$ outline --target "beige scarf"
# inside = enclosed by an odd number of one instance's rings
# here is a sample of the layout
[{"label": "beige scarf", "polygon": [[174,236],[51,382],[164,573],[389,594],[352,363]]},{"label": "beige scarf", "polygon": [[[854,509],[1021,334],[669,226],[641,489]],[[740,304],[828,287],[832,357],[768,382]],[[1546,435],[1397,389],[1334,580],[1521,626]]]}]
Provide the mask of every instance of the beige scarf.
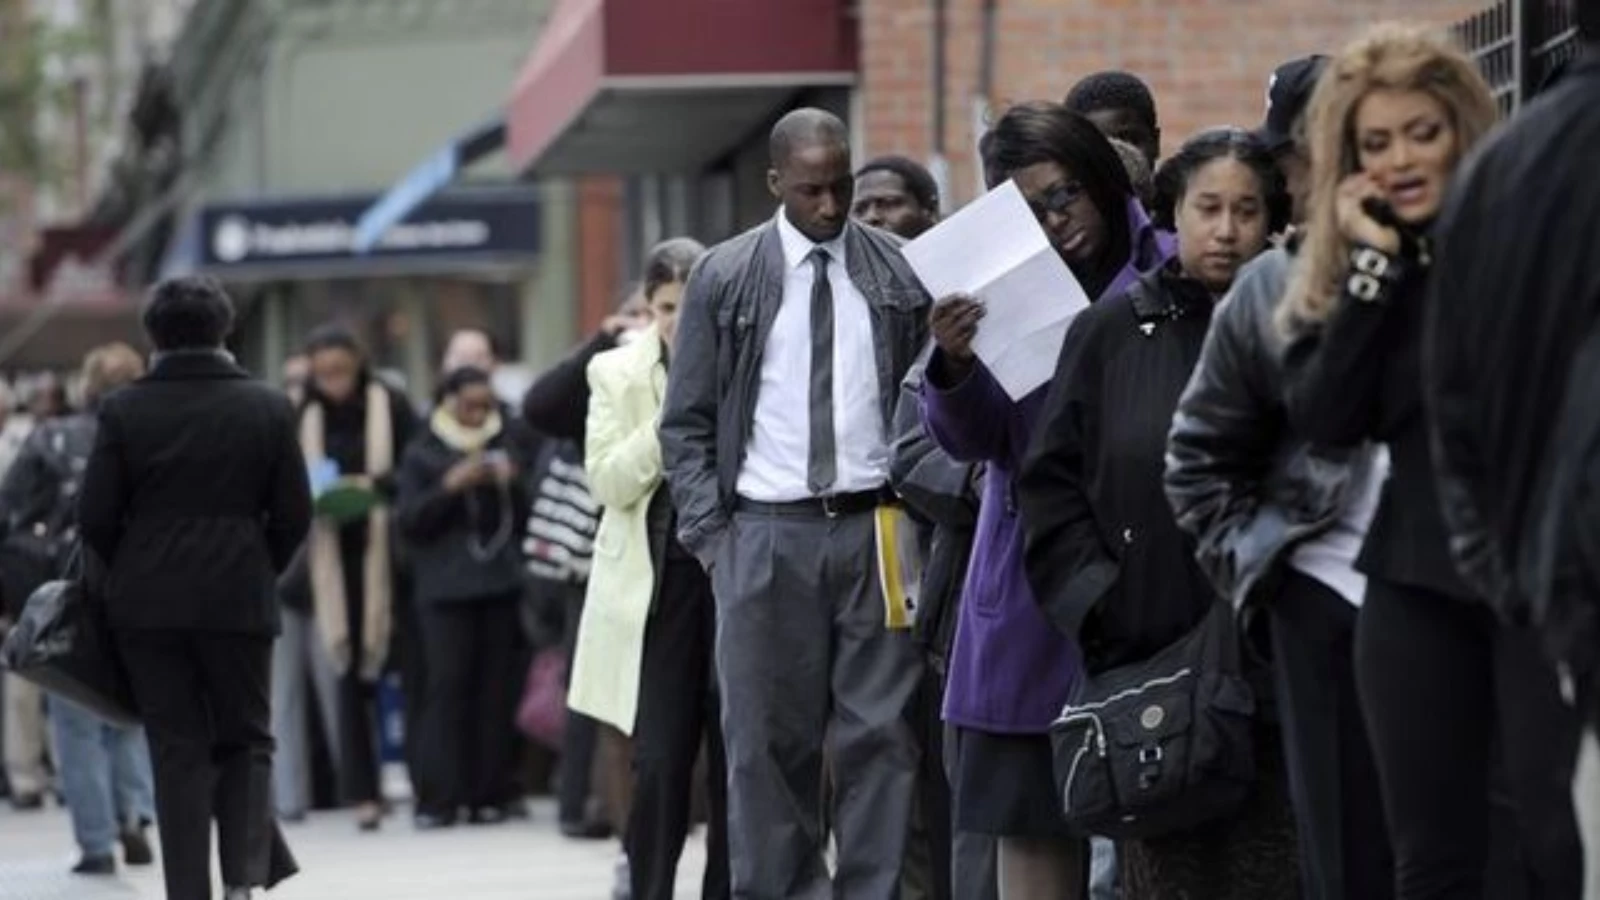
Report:
[{"label": "beige scarf", "polygon": [[[339,673],[344,674],[357,664],[350,643],[345,582],[338,524],[320,517],[314,521],[308,541],[310,573],[315,615],[319,630]],[[368,539],[363,564],[363,643],[358,664],[359,676],[368,683],[379,679],[390,641],[392,584],[388,510],[381,505],[373,508],[368,521]],[[393,426],[389,398],[383,387],[374,381],[366,388],[366,419],[365,423],[366,475],[375,478],[388,474],[394,466]],[[308,403],[301,423],[300,442],[307,462],[313,464],[325,457],[325,414],[321,403]]]},{"label": "beige scarf", "polygon": [[433,414],[430,420],[430,429],[447,447],[471,456],[479,453],[504,430],[502,419],[498,412],[492,412],[483,425],[474,428],[462,425],[442,405]]}]

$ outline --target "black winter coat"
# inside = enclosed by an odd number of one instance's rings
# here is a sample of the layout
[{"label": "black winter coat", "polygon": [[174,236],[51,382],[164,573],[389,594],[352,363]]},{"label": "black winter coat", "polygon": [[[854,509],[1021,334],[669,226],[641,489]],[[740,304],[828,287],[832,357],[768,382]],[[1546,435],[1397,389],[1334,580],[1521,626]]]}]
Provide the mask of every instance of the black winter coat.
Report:
[{"label": "black winter coat", "polygon": [[88,463],[79,504],[80,529],[86,543],[107,565],[106,598],[109,620],[116,628],[209,631],[270,635],[278,628],[275,582],[308,532],[312,516],[306,465],[298,442],[295,411],[284,394],[256,380],[219,353],[184,353],[163,357],[146,377],[102,401],[95,447]]},{"label": "black winter coat", "polygon": [[1474,587],[1491,597],[1505,618],[1538,622],[1550,651],[1577,670],[1600,673],[1600,434],[1600,243],[1600,185],[1593,176],[1600,145],[1600,52],[1593,48],[1564,77],[1483,144],[1457,175],[1435,230],[1436,269],[1431,280],[1425,341],[1425,390],[1437,440],[1442,499],[1456,560]]},{"label": "black winter coat", "polygon": [[1095,303],[1077,316],[1068,332],[1054,382],[1018,484],[1018,499],[1025,527],[1027,572],[1039,596],[1059,596],[1054,588],[1093,568],[1116,571],[1116,581],[1091,610],[1075,611],[1087,669],[1098,671],[1147,658],[1193,629],[1217,598],[1195,561],[1192,541],[1178,529],[1163,489],[1164,459],[1174,410],[1194,368],[1212,316],[1213,298],[1201,285],[1176,274],[1171,264],[1142,276],[1125,294]]},{"label": "black winter coat", "polygon": [[[312,392],[307,399],[321,404],[324,411],[324,454],[338,464],[340,472],[346,474],[366,473],[369,467],[366,458],[366,397],[369,375],[364,375],[348,402],[334,404]],[[375,489],[391,504],[396,494],[396,473],[405,451],[420,429],[418,416],[405,395],[384,383],[390,411],[394,467],[388,474],[375,478]],[[347,599],[352,605],[364,596],[364,561],[370,531],[368,518],[359,518],[341,526],[339,531],[340,553]],[[307,562],[303,553],[280,586],[280,599],[289,608],[309,613],[313,606]],[[407,591],[404,549],[395,545],[391,556],[394,573],[393,588],[398,597]]]},{"label": "black winter coat", "polygon": [[1352,475],[1352,450],[1313,445],[1290,429],[1283,394],[1283,354],[1285,345],[1273,318],[1287,287],[1294,259],[1290,251],[1276,248],[1245,267],[1215,313],[1198,362],[1173,419],[1166,462],[1166,492],[1180,527],[1197,541],[1196,559],[1215,587],[1242,612],[1260,600],[1274,578],[1278,564],[1296,544],[1329,528],[1341,514]]},{"label": "black winter coat", "polygon": [[[508,486],[480,486],[452,493],[443,486],[444,475],[467,455],[449,446],[430,430],[423,433],[407,449],[397,475],[397,521],[409,549],[416,600],[423,604],[485,600],[517,593],[523,582],[522,538],[525,533],[530,497],[525,477],[514,478]],[[509,432],[501,432],[485,449],[509,454],[521,477],[531,464]]]},{"label": "black winter coat", "polygon": [[520,408],[525,424],[541,435],[573,441],[582,446],[585,442],[590,389],[587,378],[587,369],[594,357],[618,346],[617,337],[601,330],[537,378],[525,394]]}]

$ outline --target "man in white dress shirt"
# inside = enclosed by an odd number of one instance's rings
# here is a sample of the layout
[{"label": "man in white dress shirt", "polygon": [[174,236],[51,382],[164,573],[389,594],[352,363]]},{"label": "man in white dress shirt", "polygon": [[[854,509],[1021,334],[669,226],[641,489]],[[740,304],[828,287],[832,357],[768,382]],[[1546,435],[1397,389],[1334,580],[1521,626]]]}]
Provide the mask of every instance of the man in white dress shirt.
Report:
[{"label": "man in white dress shirt", "polygon": [[[772,131],[769,186],[782,205],[774,220],[712,249],[689,279],[661,429],[664,460],[684,543],[712,573],[718,604],[717,662],[729,767],[732,885],[734,898],[851,898],[889,900],[897,895],[918,754],[903,715],[920,678],[920,657],[907,632],[887,629],[875,549],[875,509],[888,500],[889,426],[901,380],[926,340],[928,299],[888,234],[849,222],[853,183],[845,124],[829,113],[806,108],[787,115]],[[820,815],[824,740],[833,766],[838,872],[829,882]]]}]

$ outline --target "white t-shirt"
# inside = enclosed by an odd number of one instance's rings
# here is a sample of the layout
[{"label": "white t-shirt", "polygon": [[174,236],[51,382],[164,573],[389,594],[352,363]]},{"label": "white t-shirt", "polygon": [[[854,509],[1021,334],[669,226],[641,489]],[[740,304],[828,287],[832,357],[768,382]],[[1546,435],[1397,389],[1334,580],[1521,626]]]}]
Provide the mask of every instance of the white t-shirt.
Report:
[{"label": "white t-shirt", "polygon": [[1321,582],[1342,596],[1353,605],[1360,606],[1364,597],[1367,578],[1353,566],[1364,542],[1390,471],[1390,459],[1387,447],[1378,444],[1355,462],[1344,509],[1330,528],[1296,547],[1288,562],[1293,568]]}]

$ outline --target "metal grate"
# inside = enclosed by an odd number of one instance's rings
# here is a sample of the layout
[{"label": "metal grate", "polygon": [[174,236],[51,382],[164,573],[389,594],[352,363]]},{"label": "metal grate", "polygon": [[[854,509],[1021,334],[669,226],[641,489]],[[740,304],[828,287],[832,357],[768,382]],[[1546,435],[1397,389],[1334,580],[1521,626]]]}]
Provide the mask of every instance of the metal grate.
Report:
[{"label": "metal grate", "polygon": [[1556,70],[1576,57],[1578,49],[1576,19],[1571,3],[1566,0],[1543,0],[1541,17],[1537,21],[1537,26],[1528,45],[1531,84],[1536,88]]},{"label": "metal grate", "polygon": [[1498,0],[1493,5],[1456,24],[1451,31],[1479,64],[1504,113],[1509,114],[1524,100],[1534,94],[1555,71],[1576,56],[1578,44],[1574,17],[1569,0]]},{"label": "metal grate", "polygon": [[1503,113],[1508,114],[1514,110],[1520,98],[1520,81],[1517,70],[1519,33],[1516,11],[1511,0],[1501,0],[1492,6],[1457,24],[1453,29],[1455,36],[1473,56],[1491,87]]}]

